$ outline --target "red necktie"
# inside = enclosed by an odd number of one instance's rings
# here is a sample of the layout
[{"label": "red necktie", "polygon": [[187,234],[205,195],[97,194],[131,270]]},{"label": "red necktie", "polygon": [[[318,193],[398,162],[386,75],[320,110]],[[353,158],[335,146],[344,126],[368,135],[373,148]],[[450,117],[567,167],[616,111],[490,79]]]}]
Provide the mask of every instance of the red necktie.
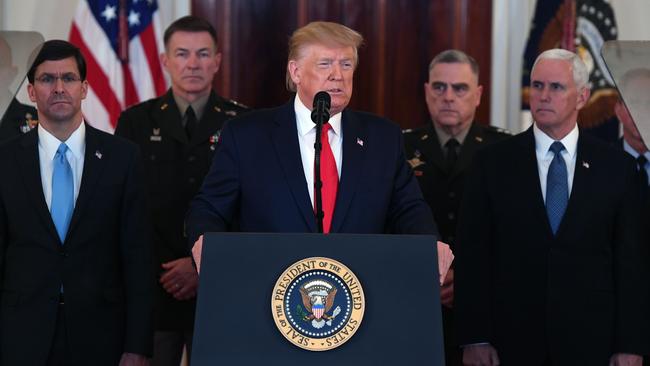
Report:
[{"label": "red necktie", "polygon": [[323,184],[322,191],[322,205],[324,214],[323,225],[323,233],[330,233],[331,224],[334,211],[338,185],[338,173],[335,159],[329,143],[328,132],[332,126],[328,123],[323,125],[321,133],[321,142],[322,146],[321,157],[321,179]]}]

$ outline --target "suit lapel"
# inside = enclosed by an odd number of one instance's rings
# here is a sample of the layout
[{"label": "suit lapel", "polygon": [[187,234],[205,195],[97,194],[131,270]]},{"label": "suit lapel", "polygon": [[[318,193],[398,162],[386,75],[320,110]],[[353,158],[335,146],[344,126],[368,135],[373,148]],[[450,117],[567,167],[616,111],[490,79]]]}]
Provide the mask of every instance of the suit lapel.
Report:
[{"label": "suit lapel", "polygon": [[522,198],[532,200],[525,206],[531,207],[534,222],[545,223],[546,231],[551,239],[553,236],[546,210],[540,182],[536,150],[535,140],[532,126],[527,131],[517,136],[519,144],[522,149],[521,153],[513,155],[513,159],[518,159],[520,162],[519,167],[515,166],[514,174],[521,174],[521,188],[523,191]]},{"label": "suit lapel", "polygon": [[310,200],[303,168],[296,124],[295,113],[293,109],[293,99],[281,108],[276,115],[274,121],[275,125],[271,129],[271,137],[280,164],[294,200],[311,232],[316,232],[317,228],[314,212]]},{"label": "suit lapel", "polygon": [[84,159],[84,163],[80,188],[66,238],[70,238],[72,233],[79,222],[87,205],[90,201],[97,186],[97,181],[104,169],[107,152],[103,150],[103,142],[98,131],[86,123],[86,134],[85,139],[86,145]]},{"label": "suit lapel", "polygon": [[[366,126],[352,113],[344,111],[342,118],[342,132],[343,130],[342,153],[343,157],[341,179],[339,184],[332,224],[331,232],[339,232],[344,221],[346,215],[357,189],[359,177],[363,174],[365,155],[364,143],[373,143],[366,140]],[[358,141],[363,141],[363,143],[358,143]]]},{"label": "suit lapel", "polygon": [[159,121],[159,127],[170,136],[184,144],[188,144],[189,142],[185,131],[181,123],[181,115],[173,97],[171,89],[170,89],[154,108],[152,121]]},{"label": "suit lapel", "polygon": [[43,187],[40,171],[39,155],[38,148],[38,138],[37,129],[34,129],[22,137],[21,146],[22,151],[16,151],[16,160],[18,161],[26,189],[27,188],[33,206],[43,222],[47,231],[58,241],[59,239],[58,235],[45,199],[42,187]]}]

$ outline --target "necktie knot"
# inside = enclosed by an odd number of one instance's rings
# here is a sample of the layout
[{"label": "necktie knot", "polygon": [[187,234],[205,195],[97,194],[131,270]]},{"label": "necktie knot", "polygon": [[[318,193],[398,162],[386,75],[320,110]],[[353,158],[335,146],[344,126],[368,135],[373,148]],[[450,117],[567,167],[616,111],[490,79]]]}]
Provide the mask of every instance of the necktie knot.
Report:
[{"label": "necktie knot", "polygon": [[460,144],[455,138],[452,138],[446,142],[445,146],[448,150],[453,148],[453,149],[457,148]]},{"label": "necktie knot", "polygon": [[637,160],[637,162],[639,169],[644,169],[646,164],[648,161],[644,155],[639,155],[636,160]]},{"label": "necktie knot", "polygon": [[321,134],[323,135],[327,134],[330,129],[332,129],[332,127],[329,123],[329,122],[322,125],[322,129]]},{"label": "necktie knot", "polygon": [[61,157],[65,158],[65,155],[68,150],[68,148],[66,144],[65,143],[61,143],[59,146],[55,155],[55,157],[61,158]]},{"label": "necktie knot", "polygon": [[565,148],[563,144],[559,141],[556,141],[552,143],[549,149],[551,151],[556,155],[560,153],[561,153],[561,151],[565,150]]}]

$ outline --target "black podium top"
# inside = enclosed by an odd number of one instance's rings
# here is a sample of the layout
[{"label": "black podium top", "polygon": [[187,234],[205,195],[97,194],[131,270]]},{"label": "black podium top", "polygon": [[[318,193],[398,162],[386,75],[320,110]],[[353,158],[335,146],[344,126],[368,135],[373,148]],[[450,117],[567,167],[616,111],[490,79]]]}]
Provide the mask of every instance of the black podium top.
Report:
[{"label": "black podium top", "polygon": [[[307,365],[444,365],[435,236],[327,234],[267,234],[211,233],[205,235],[204,240],[192,359],[192,365],[270,365],[303,363]],[[355,334],[341,346],[328,351],[318,352],[305,350],[290,343],[276,327],[270,307],[274,285],[283,272],[292,264],[307,257],[327,257],[343,263],[355,274],[363,287],[365,310],[361,324]]]}]

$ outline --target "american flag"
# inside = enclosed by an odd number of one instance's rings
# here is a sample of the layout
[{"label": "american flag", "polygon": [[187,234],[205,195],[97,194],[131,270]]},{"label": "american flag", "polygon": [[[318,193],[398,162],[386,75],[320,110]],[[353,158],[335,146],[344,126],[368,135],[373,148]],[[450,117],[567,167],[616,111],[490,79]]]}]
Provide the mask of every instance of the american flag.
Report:
[{"label": "american flag", "polygon": [[131,105],[163,94],[168,88],[159,59],[159,55],[163,48],[159,10],[156,0],[80,0],[71,28],[69,41],[81,49],[87,62],[87,78],[90,88],[82,108],[86,120],[93,126],[112,133],[121,111]]}]

